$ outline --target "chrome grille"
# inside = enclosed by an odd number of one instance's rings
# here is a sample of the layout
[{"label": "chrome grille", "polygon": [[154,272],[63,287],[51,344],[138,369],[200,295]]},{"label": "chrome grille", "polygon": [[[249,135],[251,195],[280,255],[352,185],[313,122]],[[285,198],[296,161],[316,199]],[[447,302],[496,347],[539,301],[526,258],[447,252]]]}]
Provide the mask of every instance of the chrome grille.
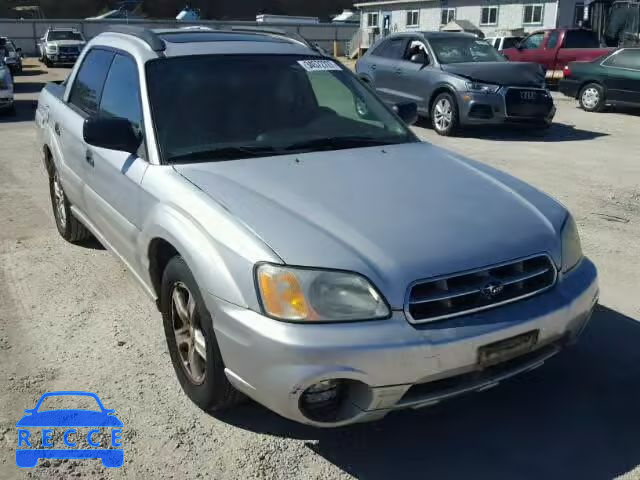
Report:
[{"label": "chrome grille", "polygon": [[414,323],[433,321],[476,312],[519,300],[539,293],[553,286],[556,279],[556,268],[548,255],[539,255],[472,271],[415,282],[410,288],[408,299],[405,309],[410,321]]}]

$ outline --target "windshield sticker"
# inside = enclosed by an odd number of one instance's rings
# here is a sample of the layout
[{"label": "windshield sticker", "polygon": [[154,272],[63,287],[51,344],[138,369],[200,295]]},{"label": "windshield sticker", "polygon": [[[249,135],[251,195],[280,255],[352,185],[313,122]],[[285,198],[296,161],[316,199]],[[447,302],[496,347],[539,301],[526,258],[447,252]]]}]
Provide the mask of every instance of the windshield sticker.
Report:
[{"label": "windshield sticker", "polygon": [[299,60],[298,62],[305,70],[310,72],[317,71],[340,71],[341,67],[334,62],[330,60]]}]

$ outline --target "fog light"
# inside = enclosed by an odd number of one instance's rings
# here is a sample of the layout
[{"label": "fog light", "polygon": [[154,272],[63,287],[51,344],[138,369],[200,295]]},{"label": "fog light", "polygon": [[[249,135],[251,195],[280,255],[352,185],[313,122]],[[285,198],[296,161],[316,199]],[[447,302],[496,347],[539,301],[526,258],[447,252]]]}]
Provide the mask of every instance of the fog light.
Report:
[{"label": "fog light", "polygon": [[303,401],[307,404],[315,404],[330,401],[336,398],[338,394],[338,390],[339,382],[336,380],[325,380],[317,383],[308,388],[303,394]]},{"label": "fog light", "polygon": [[343,390],[344,382],[341,380],[330,379],[319,382],[312,385],[303,392],[300,398],[300,407],[304,414],[309,418],[318,421],[332,422],[336,420],[343,398]]}]

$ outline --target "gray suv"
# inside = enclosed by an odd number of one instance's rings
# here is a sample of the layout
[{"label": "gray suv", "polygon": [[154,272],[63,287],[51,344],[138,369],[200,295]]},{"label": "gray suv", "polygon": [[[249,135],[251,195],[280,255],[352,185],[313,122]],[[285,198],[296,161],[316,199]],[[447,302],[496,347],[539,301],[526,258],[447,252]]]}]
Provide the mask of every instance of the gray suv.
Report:
[{"label": "gray suv", "polygon": [[[161,311],[170,357],[180,383],[189,398],[205,410],[228,408],[247,396],[288,418],[313,425],[329,427],[377,419],[395,409],[424,407],[465,392],[479,391],[534,368],[577,339],[598,302],[597,269],[583,256],[576,224],[567,210],[548,196],[502,172],[419,141],[403,121],[347,69],[304,42],[278,34],[241,31],[165,30],[149,31],[120,27],[118,32],[101,33],[88,44],[64,85],[49,84],[40,95],[36,117],[57,231],[69,242],[80,242],[92,234],[122,261]],[[415,106],[397,108],[406,121],[415,120]]]},{"label": "gray suv", "polygon": [[430,118],[436,133],[443,135],[453,135],[461,126],[505,123],[535,125],[544,128],[550,126],[555,113],[555,107],[551,96],[545,85],[545,73],[537,63],[510,63],[489,44],[473,35],[464,33],[428,32],[408,32],[390,35],[375,43],[356,64],[356,72],[362,80],[370,84],[385,101],[392,102],[411,101],[417,103],[420,114]]}]

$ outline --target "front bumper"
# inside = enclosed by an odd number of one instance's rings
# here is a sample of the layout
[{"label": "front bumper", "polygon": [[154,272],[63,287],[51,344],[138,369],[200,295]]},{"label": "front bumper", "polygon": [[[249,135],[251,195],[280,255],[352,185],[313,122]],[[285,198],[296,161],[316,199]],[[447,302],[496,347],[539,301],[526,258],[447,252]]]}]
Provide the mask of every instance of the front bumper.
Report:
[{"label": "front bumper", "polygon": [[[296,421],[318,426],[336,426],[379,419],[394,409],[422,407],[468,391],[483,390],[506,378],[538,366],[568,343],[575,341],[588,321],[598,299],[597,273],[594,265],[586,258],[567,275],[560,275],[554,288],[537,296],[480,313],[422,325],[411,325],[401,311],[395,311],[390,320],[314,325],[305,325],[279,322],[207,295],[207,305],[214,319],[214,327],[229,379],[236,388],[281,415]],[[336,421],[320,422],[308,418],[300,407],[301,394],[311,385],[326,379],[346,379],[351,381],[346,400]],[[479,347],[528,332],[539,330],[536,350],[507,364],[479,372],[477,361]]]},{"label": "front bumper", "polygon": [[70,54],[60,53],[52,53],[46,52],[46,56],[49,61],[53,63],[68,64],[72,64],[76,62],[80,54],[74,53]]},{"label": "front bumper", "polygon": [[464,125],[497,125],[508,124],[519,125],[523,124],[530,125],[550,125],[556,113],[556,108],[554,104],[546,115],[518,116],[509,115],[507,111],[505,96],[507,88],[501,88],[498,92],[492,94],[468,92],[459,92],[458,99],[460,122]]}]

